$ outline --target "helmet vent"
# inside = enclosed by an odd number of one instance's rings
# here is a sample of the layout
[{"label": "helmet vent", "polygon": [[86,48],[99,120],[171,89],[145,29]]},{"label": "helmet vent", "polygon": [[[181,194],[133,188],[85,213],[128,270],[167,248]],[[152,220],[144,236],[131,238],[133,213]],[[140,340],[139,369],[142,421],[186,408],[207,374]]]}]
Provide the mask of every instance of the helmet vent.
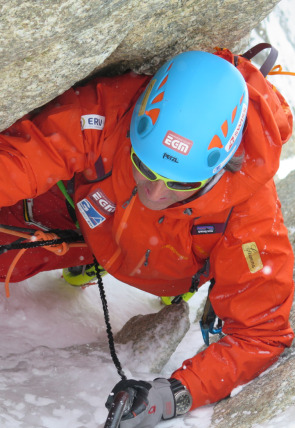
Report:
[{"label": "helmet vent", "polygon": [[150,123],[147,117],[145,116],[141,118],[138,123],[137,130],[138,134],[141,135],[145,134],[149,128]]},{"label": "helmet vent", "polygon": [[210,168],[216,165],[220,157],[220,152],[216,150],[212,152],[208,155],[207,161],[208,165]]}]

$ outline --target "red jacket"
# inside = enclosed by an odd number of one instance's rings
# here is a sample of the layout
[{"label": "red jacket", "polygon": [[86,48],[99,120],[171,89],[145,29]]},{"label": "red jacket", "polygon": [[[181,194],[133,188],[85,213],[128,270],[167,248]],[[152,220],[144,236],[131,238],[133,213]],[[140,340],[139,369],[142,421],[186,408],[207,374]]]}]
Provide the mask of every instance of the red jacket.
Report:
[{"label": "red jacket", "polygon": [[[41,205],[58,180],[69,180],[75,175],[75,199],[77,215],[84,237],[90,248],[84,260],[88,261],[92,252],[109,273],[126,283],[159,296],[180,294],[189,290],[192,277],[203,265],[206,258],[210,259],[210,277],[215,277],[216,283],[210,296],[215,312],[224,322],[223,330],[225,337],[184,363],[173,375],[187,385],[193,395],[194,407],[216,401],[228,395],[233,388],[250,380],[271,365],[293,338],[288,319],[293,299],[293,255],[281,214],[280,205],[272,177],[278,168],[281,146],[289,137],[292,129],[292,119],[289,108],[279,93],[275,94],[269,83],[256,70],[249,75],[249,62],[242,62],[239,67],[248,82],[250,100],[247,126],[240,149],[245,151],[245,160],[241,171],[234,174],[226,172],[212,189],[196,198],[160,211],[151,211],[141,204],[136,194],[130,158],[129,124],[134,103],[148,82],[150,77],[129,74],[113,78],[100,78],[79,89],[71,89],[50,104],[37,115],[25,118],[14,125],[1,135],[0,180],[0,202],[2,207],[12,205],[25,198],[37,198]],[[81,264],[78,258],[66,256],[64,265]],[[30,274],[54,267],[43,263]],[[98,169],[100,178],[106,173],[105,179],[96,182]],[[221,54],[231,59],[230,53],[226,51]]]}]

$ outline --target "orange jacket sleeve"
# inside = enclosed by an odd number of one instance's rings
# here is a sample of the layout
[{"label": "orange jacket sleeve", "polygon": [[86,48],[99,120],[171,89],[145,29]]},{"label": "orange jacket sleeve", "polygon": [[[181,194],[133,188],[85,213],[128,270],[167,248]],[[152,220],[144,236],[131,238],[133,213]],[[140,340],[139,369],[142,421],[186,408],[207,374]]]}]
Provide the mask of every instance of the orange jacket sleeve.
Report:
[{"label": "orange jacket sleeve", "polygon": [[[102,142],[110,138],[119,121],[133,105],[150,80],[150,76],[141,76],[130,72],[123,75],[111,78],[96,78],[86,85],[75,89],[70,89],[47,105],[39,114],[31,114],[14,124],[0,135],[0,206],[9,206],[22,199],[35,197],[45,192],[57,182],[63,180],[71,179],[76,172],[84,172],[91,180],[96,178],[94,165],[100,154]],[[93,126],[95,120],[105,122],[97,127]],[[92,121],[89,126],[85,126],[85,121]]]},{"label": "orange jacket sleeve", "polygon": [[78,94],[72,88],[45,107],[40,114],[28,116],[17,122],[0,135],[0,206],[7,206],[25,198],[32,198],[45,192],[58,181],[70,179],[76,171],[82,171],[87,167],[94,140],[99,140],[102,131],[96,131],[92,136],[92,141],[82,132],[80,123],[82,115],[90,112],[99,114],[103,113],[98,105],[93,105],[90,111],[81,106]]},{"label": "orange jacket sleeve", "polygon": [[193,396],[193,408],[217,401],[229,395],[233,388],[251,380],[272,364],[283,351],[286,346],[290,346],[293,338],[293,333],[288,322],[289,314],[293,300],[293,255],[281,214],[280,205],[273,182],[271,181],[251,198],[234,209],[224,236],[214,249],[210,258],[212,273],[216,281],[209,298],[216,313],[224,322],[223,332],[227,335],[216,343],[212,344],[204,351],[184,362],[182,367],[172,375],[187,385]]}]

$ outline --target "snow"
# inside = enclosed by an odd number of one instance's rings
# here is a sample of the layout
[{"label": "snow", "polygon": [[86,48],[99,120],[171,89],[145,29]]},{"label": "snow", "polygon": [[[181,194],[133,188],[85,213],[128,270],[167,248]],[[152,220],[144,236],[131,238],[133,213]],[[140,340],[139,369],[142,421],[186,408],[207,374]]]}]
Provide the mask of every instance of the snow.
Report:
[{"label": "snow", "polygon": [[[0,357],[0,426],[4,428],[103,428],[107,417],[107,411],[104,404],[110,391],[120,379],[109,354],[104,320],[99,291],[96,285],[81,289],[70,286],[61,277],[61,270],[39,274],[31,279],[10,286],[11,297],[7,299],[2,291],[0,298],[0,312],[1,316],[0,339],[1,344]],[[150,373],[141,365],[139,370],[135,360],[130,362],[128,350],[117,347],[118,355],[127,378],[150,380],[160,376],[167,377],[187,358],[192,356],[204,344],[196,317],[200,304],[206,297],[208,287],[205,286],[189,301],[191,328],[161,373]],[[160,310],[162,306],[158,298],[121,283],[108,274],[104,279],[104,283],[113,331],[115,333],[134,315],[151,313]],[[190,428],[209,428],[213,411],[213,405],[208,405],[193,411],[183,417],[160,423],[162,428],[178,428],[184,426]],[[254,428],[293,428],[295,411],[292,407],[272,421]],[[232,393],[233,397],[244,387],[238,387]]]},{"label": "snow", "polygon": [[[0,299],[0,311],[2,318],[0,333],[1,348],[0,355],[0,426],[6,428],[94,428],[103,427],[107,416],[107,411],[104,406],[108,394],[120,378],[111,360],[108,348],[103,314],[98,287],[93,285],[83,290],[69,285],[61,278],[61,271],[42,273],[21,283],[10,285],[11,298],[7,299],[2,292]],[[141,364],[139,372],[136,362],[128,360],[130,354],[117,346],[118,355],[124,371],[128,378],[151,380],[159,376],[168,377],[187,358],[193,355],[203,344],[198,322],[195,321],[197,310],[207,294],[207,287],[205,286],[189,301],[191,328],[161,373],[149,373]],[[161,304],[158,298],[118,282],[115,278],[109,275],[103,278],[105,287],[113,332],[116,333],[133,315],[152,313],[161,309]],[[209,428],[214,405],[208,405],[193,411],[183,417],[160,423],[163,428],[177,428],[184,426],[191,428]],[[273,421],[255,428],[293,428],[295,408],[289,408],[285,413],[276,417]],[[231,393],[234,397],[243,387],[238,387]]]},{"label": "snow", "polygon": [[[29,280],[10,286],[11,297],[7,299],[4,292],[4,286],[0,288],[0,312],[1,316],[0,335],[1,346],[0,355],[0,426],[4,428],[94,428],[103,427],[107,416],[104,404],[109,392],[120,379],[112,362],[108,348],[103,313],[98,289],[95,285],[82,290],[69,286],[61,277],[61,271],[55,271],[40,274]],[[162,308],[159,299],[121,283],[107,275],[104,279],[113,333],[117,331],[134,315],[155,312]],[[198,308],[206,293],[204,288],[189,301],[190,308],[191,328],[161,373],[150,374],[142,365],[139,372],[135,361],[130,361],[122,349],[118,348],[119,357],[126,375],[138,379],[151,380],[157,376],[168,377],[187,358],[192,356],[203,343],[199,326],[195,319]],[[294,0],[282,0],[265,22],[269,32],[270,41],[280,52],[279,61],[286,70],[295,71],[295,56],[290,54],[294,50],[295,40],[294,26],[295,16]],[[178,428],[183,426],[190,428],[209,428],[213,411],[213,404],[193,411],[183,417],[160,423],[162,428]],[[252,428],[294,428],[295,409],[294,405],[270,421]],[[295,77],[277,76],[269,78],[283,93],[289,102],[294,106],[295,81]],[[283,179],[295,166],[294,157],[281,162],[278,178]],[[239,393],[241,387],[232,392],[233,396]],[[282,11],[288,11],[282,19]]]},{"label": "snow", "polygon": [[[0,375],[0,426],[7,428],[67,428],[92,428],[103,427],[107,416],[107,411],[104,406],[108,394],[116,383],[120,380],[109,354],[103,314],[98,287],[93,285],[83,290],[68,285],[61,277],[61,271],[42,273],[21,283],[10,285],[11,298],[7,299],[2,292],[0,299],[0,311],[2,318],[0,333],[1,348],[0,355],[1,364]],[[130,317],[139,314],[145,314],[158,311],[161,307],[160,299],[125,285],[108,275],[104,279],[113,332],[118,331]],[[207,292],[205,288],[192,299],[190,304],[192,328],[161,373],[150,374],[141,367],[139,372],[135,361],[128,361],[125,354],[118,349],[118,354],[127,378],[150,380],[157,376],[169,377],[185,358],[192,356],[202,344],[198,323],[194,323],[197,309]],[[187,427],[209,426],[213,406],[208,406],[185,416],[185,422]],[[162,422],[163,428],[179,427],[179,421]]]},{"label": "snow", "polygon": [[[291,156],[291,157],[281,160],[279,169],[277,173],[278,178],[280,179],[284,179],[289,173],[295,169],[295,156]],[[294,78],[295,80],[295,77]]]}]

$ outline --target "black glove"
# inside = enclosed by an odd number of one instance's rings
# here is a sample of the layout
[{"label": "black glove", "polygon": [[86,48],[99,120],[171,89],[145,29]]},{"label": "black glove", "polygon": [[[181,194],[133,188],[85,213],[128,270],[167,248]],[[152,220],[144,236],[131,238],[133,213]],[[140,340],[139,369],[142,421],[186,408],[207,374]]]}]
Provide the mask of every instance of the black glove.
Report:
[{"label": "black glove", "polygon": [[129,399],[122,417],[120,424],[120,428],[134,428],[138,427],[143,428],[154,428],[161,419],[169,419],[175,417],[175,400],[171,388],[170,382],[167,379],[159,378],[151,382],[131,380],[122,380],[115,386],[108,398],[105,406],[110,409],[116,395],[119,391],[125,391],[129,393]]}]

